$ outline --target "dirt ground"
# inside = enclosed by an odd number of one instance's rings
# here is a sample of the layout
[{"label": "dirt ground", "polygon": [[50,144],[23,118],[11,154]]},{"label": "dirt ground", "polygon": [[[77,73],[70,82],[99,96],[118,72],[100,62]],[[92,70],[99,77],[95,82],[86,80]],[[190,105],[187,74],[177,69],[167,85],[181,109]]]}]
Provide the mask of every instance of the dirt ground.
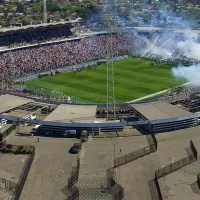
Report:
[{"label": "dirt ground", "polygon": [[38,138],[27,136],[28,137],[22,136],[11,135],[8,140],[8,143],[17,144],[31,145],[35,145],[36,149],[36,154],[23,190],[21,196],[20,200],[28,200],[26,199],[33,200],[65,200],[67,197],[61,191],[68,183],[67,181],[71,174],[72,168],[76,163],[77,155],[73,155],[68,152],[72,145],[74,141],[73,139],[65,139],[49,138],[41,137],[38,143],[37,140]]}]

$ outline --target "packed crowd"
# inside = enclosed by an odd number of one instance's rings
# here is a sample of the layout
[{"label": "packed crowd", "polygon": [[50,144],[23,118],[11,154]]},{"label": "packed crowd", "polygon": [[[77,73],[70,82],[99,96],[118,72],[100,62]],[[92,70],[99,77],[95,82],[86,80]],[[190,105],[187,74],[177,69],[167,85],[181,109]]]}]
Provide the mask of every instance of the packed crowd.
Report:
[{"label": "packed crowd", "polygon": [[[8,77],[32,74],[36,72],[40,72],[46,70],[56,69],[65,66],[69,66],[90,61],[102,59],[106,58],[107,52],[107,47],[110,47],[110,43],[107,34],[102,36],[96,36],[73,41],[69,42],[47,45],[39,46],[41,47],[26,48],[15,51],[9,51],[5,53],[0,53],[0,74]],[[113,52],[112,56],[114,57],[123,55],[127,55],[129,51],[127,47],[129,43],[128,38],[123,35],[117,34],[112,36],[112,46]]]},{"label": "packed crowd", "polygon": [[[77,40],[77,39],[69,42],[52,44],[46,45],[41,45],[36,47],[19,49],[16,51],[1,52],[0,57],[0,75],[2,75],[9,78],[14,76],[15,77],[23,75],[28,75],[40,72],[58,68],[66,66],[71,66],[77,64],[106,58],[108,44],[111,40],[110,40],[108,35],[102,35],[100,36],[93,36],[84,38]],[[144,57],[148,57],[151,53],[147,50],[154,42],[154,45],[162,47],[165,49],[170,49],[171,52],[176,46],[170,46],[171,42],[167,41],[165,35],[161,36],[161,33],[157,34],[148,34],[142,33],[138,34],[134,32],[133,34],[116,34],[112,36],[112,44],[113,57],[125,55],[129,54],[141,56],[146,50],[146,52]],[[41,41],[44,37],[45,34],[40,34],[32,33],[28,39],[28,32],[24,39],[18,38],[18,34],[15,39],[11,38],[11,43],[9,47],[23,46],[28,44],[28,42],[34,42]],[[52,29],[45,37],[46,39],[51,37],[51,39],[61,39],[65,37],[64,35],[65,29],[61,29],[61,33],[58,34],[58,30]],[[174,37],[178,40],[183,40],[182,35],[178,36],[171,36]],[[195,61],[190,59],[188,61],[187,59],[183,61],[188,64]],[[70,34],[67,30],[69,31],[69,27],[66,27],[66,34]],[[170,58],[164,61],[167,62],[172,62]],[[179,62],[179,60],[174,59],[173,63],[174,62]],[[17,39],[18,43],[12,43]],[[58,38],[53,36],[57,35]],[[181,58],[184,59],[183,55]]]},{"label": "packed crowd", "polygon": [[[126,107],[128,108],[117,108],[116,110],[116,114],[120,115],[127,114],[131,114],[135,113],[135,110],[132,108]],[[98,109],[96,113],[96,115],[102,117],[100,116],[104,117],[107,113],[107,110],[105,109]],[[113,110],[109,110],[108,111],[110,114],[114,114],[114,111]]]},{"label": "packed crowd", "polygon": [[199,93],[200,93],[200,87],[190,87],[186,88],[180,92],[173,95],[172,95],[165,97],[161,97],[156,100],[160,101],[171,102],[171,103],[175,102],[179,102],[181,101],[189,98],[190,99],[192,94]]}]

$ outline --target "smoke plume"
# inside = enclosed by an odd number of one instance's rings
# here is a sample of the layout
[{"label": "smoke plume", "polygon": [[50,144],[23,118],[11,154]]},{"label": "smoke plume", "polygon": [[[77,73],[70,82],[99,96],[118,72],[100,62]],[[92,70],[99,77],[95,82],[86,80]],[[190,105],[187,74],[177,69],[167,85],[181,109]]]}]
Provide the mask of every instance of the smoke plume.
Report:
[{"label": "smoke plume", "polygon": [[174,67],[172,70],[172,71],[175,77],[177,77],[179,79],[184,79],[191,83],[191,85],[198,86],[200,86],[200,64],[196,65],[194,65],[187,67],[182,66]]}]

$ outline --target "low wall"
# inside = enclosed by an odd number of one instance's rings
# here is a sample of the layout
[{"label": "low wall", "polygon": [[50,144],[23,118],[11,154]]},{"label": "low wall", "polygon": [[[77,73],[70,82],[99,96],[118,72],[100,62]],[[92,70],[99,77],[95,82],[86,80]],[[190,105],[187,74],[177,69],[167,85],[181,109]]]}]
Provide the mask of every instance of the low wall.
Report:
[{"label": "low wall", "polygon": [[[162,194],[161,191],[159,184],[159,179],[164,177],[176,171],[184,166],[189,164],[197,160],[195,151],[192,149],[196,149],[192,141],[189,141],[189,146],[191,154],[186,157],[175,162],[158,170],[155,171],[155,175],[154,179],[150,180],[148,184],[149,184],[150,193],[151,193],[152,200],[163,200]],[[197,184],[198,182],[198,176],[197,178]],[[200,180],[199,183],[200,185]]]},{"label": "low wall", "polygon": [[16,127],[16,125],[14,124],[5,124],[7,125],[3,125],[1,129],[0,136],[0,141],[3,141],[5,137],[9,135]]},{"label": "low wall", "polygon": [[28,155],[28,157],[25,164],[21,174],[16,188],[15,195],[12,199],[13,200],[19,200],[20,197],[25,184],[27,178],[31,167],[32,163],[34,159],[35,153],[35,147],[32,153],[33,154]]},{"label": "low wall", "polygon": [[147,140],[149,145],[136,151],[132,152],[120,157],[115,159],[114,162],[114,167],[118,167],[124,165],[137,159],[145,156],[149,154],[157,151],[157,141],[154,135],[147,135]]}]

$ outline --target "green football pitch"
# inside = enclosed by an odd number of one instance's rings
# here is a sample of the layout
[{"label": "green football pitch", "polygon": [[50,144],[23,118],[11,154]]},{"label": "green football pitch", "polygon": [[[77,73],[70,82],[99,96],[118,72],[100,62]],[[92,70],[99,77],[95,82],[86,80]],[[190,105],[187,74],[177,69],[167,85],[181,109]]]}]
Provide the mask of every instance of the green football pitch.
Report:
[{"label": "green football pitch", "polygon": [[[150,66],[150,61],[143,59],[129,58],[131,59],[127,59],[114,62],[115,91],[116,102],[120,103],[129,101],[166,89],[183,83],[183,81],[177,79],[173,76],[172,71],[172,66],[165,64],[155,64],[152,66]],[[90,69],[86,69],[80,72],[75,73],[71,72],[68,72],[54,76],[47,77],[40,79],[36,79],[28,81],[24,84],[43,88],[47,90],[54,90],[62,92],[67,95],[70,95],[79,99],[79,101],[87,102],[102,103],[106,103],[106,79],[107,75],[106,64],[102,64],[95,68]]]}]

